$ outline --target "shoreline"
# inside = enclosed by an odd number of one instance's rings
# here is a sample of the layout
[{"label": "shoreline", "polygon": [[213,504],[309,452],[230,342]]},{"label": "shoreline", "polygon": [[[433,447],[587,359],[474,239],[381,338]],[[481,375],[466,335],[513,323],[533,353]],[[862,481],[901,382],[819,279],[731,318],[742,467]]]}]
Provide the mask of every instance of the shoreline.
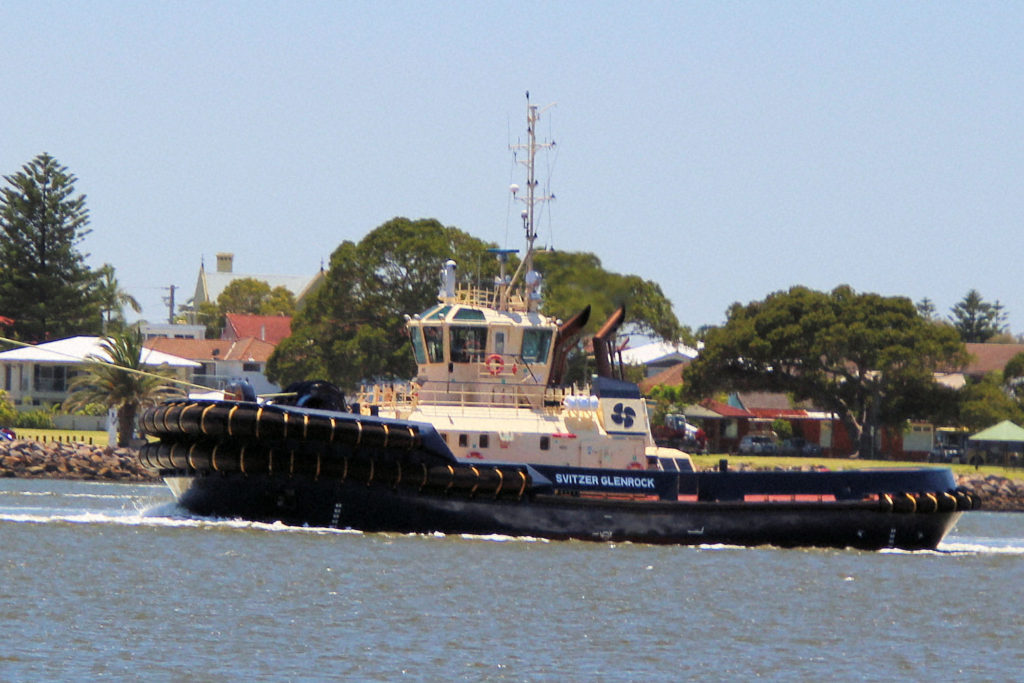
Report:
[{"label": "shoreline", "polygon": [[[89,445],[77,443],[48,442],[44,443],[28,440],[0,441],[0,478],[56,478],[73,480],[160,484],[162,479],[141,466],[136,449]],[[955,474],[958,485],[972,490],[981,496],[983,511],[1024,512],[1024,483],[994,474],[968,474]]]}]

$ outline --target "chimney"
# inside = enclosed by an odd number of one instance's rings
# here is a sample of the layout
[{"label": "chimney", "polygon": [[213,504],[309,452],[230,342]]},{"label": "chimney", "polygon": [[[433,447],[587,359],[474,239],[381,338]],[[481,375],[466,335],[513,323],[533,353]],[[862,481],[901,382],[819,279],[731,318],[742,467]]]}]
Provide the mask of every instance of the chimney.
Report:
[{"label": "chimney", "polygon": [[260,330],[260,340],[265,342],[266,338],[266,332],[265,325],[261,325]]},{"label": "chimney", "polygon": [[233,273],[233,253],[216,253],[217,265],[217,272],[226,273]]}]

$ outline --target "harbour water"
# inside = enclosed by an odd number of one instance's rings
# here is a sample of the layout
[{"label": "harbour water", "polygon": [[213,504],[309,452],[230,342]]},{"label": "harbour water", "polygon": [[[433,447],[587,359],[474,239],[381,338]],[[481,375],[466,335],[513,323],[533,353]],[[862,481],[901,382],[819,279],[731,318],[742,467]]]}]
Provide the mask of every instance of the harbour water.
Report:
[{"label": "harbour water", "polygon": [[1024,514],[979,512],[965,515],[938,552],[878,552],[719,547],[663,547],[497,538],[371,534],[190,518],[175,506],[164,487],[9,479],[0,482],[0,680],[80,680],[84,678],[168,680],[564,680],[795,679],[888,680],[895,677],[994,680],[1019,679],[1024,668]]}]

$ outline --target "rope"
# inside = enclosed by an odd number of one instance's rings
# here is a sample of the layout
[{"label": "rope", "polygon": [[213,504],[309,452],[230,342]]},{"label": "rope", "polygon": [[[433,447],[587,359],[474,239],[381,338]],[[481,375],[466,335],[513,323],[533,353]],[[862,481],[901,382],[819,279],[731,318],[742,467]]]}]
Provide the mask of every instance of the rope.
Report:
[{"label": "rope", "polygon": [[[205,391],[211,391],[211,387],[196,384],[180,379],[142,370],[119,366],[112,362],[101,358],[97,356],[89,356],[84,359],[88,362],[94,362],[109,366],[125,372],[161,379],[168,382],[191,388],[198,389]],[[0,341],[24,348],[38,348],[37,345],[27,343],[3,337],[0,337]],[[73,355],[49,349],[45,349],[46,352],[73,360],[80,363],[83,359]]]}]

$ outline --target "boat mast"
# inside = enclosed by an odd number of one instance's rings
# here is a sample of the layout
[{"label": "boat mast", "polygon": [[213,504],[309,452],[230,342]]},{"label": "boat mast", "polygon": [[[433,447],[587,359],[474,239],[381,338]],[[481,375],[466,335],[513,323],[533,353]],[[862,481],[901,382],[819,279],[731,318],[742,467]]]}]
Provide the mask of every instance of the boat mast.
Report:
[{"label": "boat mast", "polygon": [[[537,204],[555,199],[553,194],[538,194],[538,182],[535,176],[535,162],[538,149],[549,149],[555,147],[555,141],[538,143],[536,137],[536,126],[541,114],[555,104],[546,105],[543,109],[536,105],[531,104],[528,90],[526,94],[527,112],[527,142],[512,144],[508,147],[515,152],[523,149],[527,152],[526,159],[519,161],[527,168],[525,197],[519,195],[520,186],[513,184],[511,190],[515,199],[523,203],[525,208],[521,212],[527,244],[527,249],[524,257],[504,292],[502,298],[502,309],[506,306],[508,293],[512,290],[519,277],[525,272],[529,281],[533,266],[534,242],[537,236],[535,224],[535,208]],[[533,283],[527,281],[528,287]]]}]

